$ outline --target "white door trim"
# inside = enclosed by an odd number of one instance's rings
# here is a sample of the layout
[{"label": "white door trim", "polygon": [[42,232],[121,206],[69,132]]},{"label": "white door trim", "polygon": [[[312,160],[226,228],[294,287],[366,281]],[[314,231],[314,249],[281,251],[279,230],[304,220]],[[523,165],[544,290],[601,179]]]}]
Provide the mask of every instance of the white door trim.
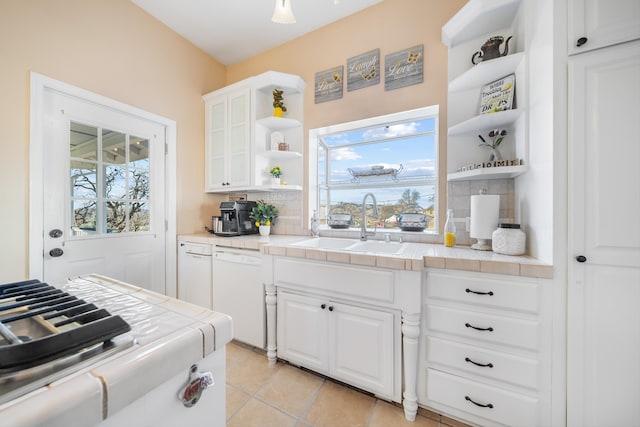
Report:
[{"label": "white door trim", "polygon": [[47,89],[52,90],[82,99],[157,123],[165,127],[166,154],[165,159],[165,216],[166,220],[165,261],[166,295],[173,297],[177,297],[177,263],[176,259],[177,249],[176,234],[176,180],[177,176],[176,159],[176,149],[177,127],[176,121],[157,115],[83,89],[56,80],[31,71],[30,80],[30,130],[29,227],[29,278],[43,279],[43,259],[44,243],[42,233],[44,221],[43,202],[43,157],[45,138],[42,125],[44,118],[44,96]]}]

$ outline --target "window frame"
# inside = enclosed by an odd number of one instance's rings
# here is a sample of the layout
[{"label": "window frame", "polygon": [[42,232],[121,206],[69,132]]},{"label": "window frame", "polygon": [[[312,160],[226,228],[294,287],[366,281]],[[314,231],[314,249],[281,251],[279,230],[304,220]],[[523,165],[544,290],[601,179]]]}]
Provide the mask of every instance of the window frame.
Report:
[{"label": "window frame", "polygon": [[[420,108],[333,125],[309,130],[308,177],[309,181],[308,190],[308,210],[310,218],[315,211],[319,214],[320,199],[318,154],[321,138],[329,135],[361,130],[367,128],[398,124],[410,121],[431,118],[435,119],[434,129],[432,134],[434,139],[434,160],[435,164],[434,181],[428,184],[434,186],[434,230],[425,230],[421,232],[405,232],[398,229],[384,229],[384,233],[401,233],[416,236],[429,236],[438,235],[439,231],[440,179],[440,163],[439,154],[440,148],[439,129],[440,125],[439,104]],[[321,226],[322,231],[331,230],[332,234],[345,234],[356,231],[353,227],[349,229],[331,229],[326,224]],[[390,185],[381,182],[375,184],[381,188]],[[329,171],[325,170],[324,172],[328,186]],[[329,169],[329,161],[325,161],[325,168]],[[415,184],[416,180],[403,183]],[[358,184],[354,183],[353,188],[357,188]],[[341,189],[348,187],[341,185]]]}]

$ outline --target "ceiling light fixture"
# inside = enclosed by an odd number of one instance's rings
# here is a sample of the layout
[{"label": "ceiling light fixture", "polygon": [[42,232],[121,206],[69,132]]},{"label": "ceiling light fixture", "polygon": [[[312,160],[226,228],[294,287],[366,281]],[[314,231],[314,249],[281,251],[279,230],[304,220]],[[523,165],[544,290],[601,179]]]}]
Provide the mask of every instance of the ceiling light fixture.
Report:
[{"label": "ceiling light fixture", "polygon": [[275,6],[274,13],[272,17],[272,21],[276,23],[285,24],[296,23],[296,20],[293,14],[291,6],[291,0],[275,0]]}]

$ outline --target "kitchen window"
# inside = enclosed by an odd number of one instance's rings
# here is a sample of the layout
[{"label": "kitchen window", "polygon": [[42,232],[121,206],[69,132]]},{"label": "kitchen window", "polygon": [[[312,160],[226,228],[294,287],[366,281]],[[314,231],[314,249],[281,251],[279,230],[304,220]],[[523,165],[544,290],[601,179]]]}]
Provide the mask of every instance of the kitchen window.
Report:
[{"label": "kitchen window", "polygon": [[413,213],[412,218],[425,218],[421,225],[426,233],[436,233],[437,228],[438,150],[438,105],[317,129],[310,130],[310,207],[317,210],[321,226],[335,228],[360,227],[363,197],[367,193],[372,192],[377,200],[379,214],[377,219],[367,214],[368,227],[378,226],[386,231],[400,230],[399,223],[402,214]]}]

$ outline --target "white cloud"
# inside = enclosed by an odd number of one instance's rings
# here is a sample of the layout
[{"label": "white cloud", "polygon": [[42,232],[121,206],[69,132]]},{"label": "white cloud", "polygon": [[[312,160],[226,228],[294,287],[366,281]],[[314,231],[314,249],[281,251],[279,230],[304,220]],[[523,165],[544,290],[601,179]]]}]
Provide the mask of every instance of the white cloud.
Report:
[{"label": "white cloud", "polygon": [[415,134],[418,124],[419,123],[413,122],[409,123],[396,124],[387,126],[368,130],[363,134],[363,139],[368,140],[386,138],[390,138],[399,136],[410,135]]},{"label": "white cloud", "polygon": [[331,159],[336,161],[347,160],[356,160],[361,158],[361,155],[351,150],[351,148],[345,147],[347,148],[339,148],[330,150]]}]

